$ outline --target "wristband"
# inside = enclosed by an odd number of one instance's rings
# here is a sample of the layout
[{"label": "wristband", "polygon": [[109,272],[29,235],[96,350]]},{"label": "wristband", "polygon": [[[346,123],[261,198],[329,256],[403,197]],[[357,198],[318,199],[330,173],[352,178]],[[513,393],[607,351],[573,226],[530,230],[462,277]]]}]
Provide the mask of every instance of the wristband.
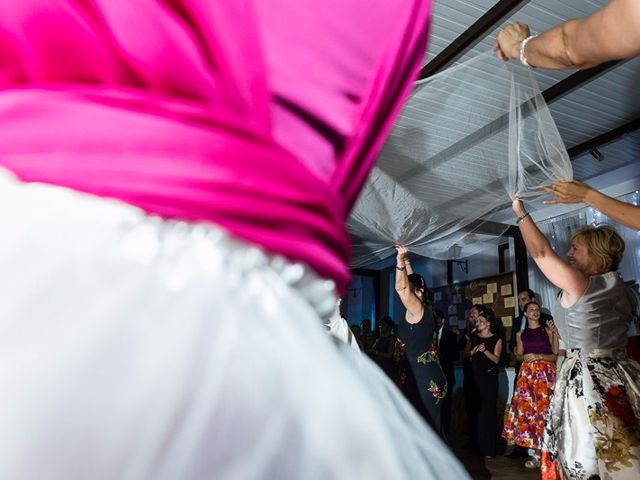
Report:
[{"label": "wristband", "polygon": [[526,58],[525,52],[525,48],[528,42],[532,39],[538,36],[536,35],[531,35],[521,41],[519,55],[521,63],[528,68],[533,68],[528,62]]},{"label": "wristband", "polygon": [[396,269],[400,271],[405,271],[406,269],[406,267],[405,266],[399,267],[401,266],[396,266]]},{"label": "wristband", "polygon": [[526,214],[521,217],[517,217],[518,219],[518,223],[519,223],[523,222],[526,218],[530,216],[529,213],[524,213]]}]

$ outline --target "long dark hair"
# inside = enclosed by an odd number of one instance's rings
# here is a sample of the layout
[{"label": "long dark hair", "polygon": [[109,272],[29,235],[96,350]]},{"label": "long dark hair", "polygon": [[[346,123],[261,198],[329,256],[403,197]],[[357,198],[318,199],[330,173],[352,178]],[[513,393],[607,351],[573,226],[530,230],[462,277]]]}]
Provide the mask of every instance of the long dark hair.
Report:
[{"label": "long dark hair", "polygon": [[483,305],[473,305],[478,310],[478,314],[486,319],[489,323],[490,327],[490,331],[493,333],[497,333],[497,326],[498,328],[497,320],[495,314],[493,310]]},{"label": "long dark hair", "polygon": [[427,287],[424,278],[420,275],[416,273],[411,273],[413,274],[408,275],[408,279],[411,285],[414,292],[417,290],[423,290],[423,295],[421,300],[424,305],[431,304],[432,300],[431,297],[431,293]]}]

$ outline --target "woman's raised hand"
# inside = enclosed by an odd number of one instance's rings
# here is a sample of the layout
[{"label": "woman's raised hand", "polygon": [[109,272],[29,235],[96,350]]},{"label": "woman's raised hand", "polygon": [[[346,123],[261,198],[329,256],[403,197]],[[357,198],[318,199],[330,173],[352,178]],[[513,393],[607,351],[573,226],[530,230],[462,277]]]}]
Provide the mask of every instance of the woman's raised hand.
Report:
[{"label": "woman's raised hand", "polygon": [[553,194],[555,198],[551,200],[544,201],[544,204],[569,204],[581,202],[585,202],[587,195],[592,189],[591,187],[584,183],[576,181],[555,181],[551,187],[544,187],[544,191],[548,193]]},{"label": "woman's raised hand", "polygon": [[401,245],[396,245],[395,247],[397,251],[397,265],[401,265],[400,266],[404,265],[406,258],[407,260],[408,254],[408,250],[405,246]]},{"label": "woman's raised hand", "polygon": [[518,218],[521,218],[527,214],[523,202],[518,198],[517,198],[512,201],[512,207],[514,212]]},{"label": "woman's raised hand", "polygon": [[522,41],[530,35],[530,30],[528,26],[524,24],[514,23],[507,26],[498,33],[494,46],[494,50],[500,60],[505,61],[513,59],[518,59],[520,55],[520,45]]}]

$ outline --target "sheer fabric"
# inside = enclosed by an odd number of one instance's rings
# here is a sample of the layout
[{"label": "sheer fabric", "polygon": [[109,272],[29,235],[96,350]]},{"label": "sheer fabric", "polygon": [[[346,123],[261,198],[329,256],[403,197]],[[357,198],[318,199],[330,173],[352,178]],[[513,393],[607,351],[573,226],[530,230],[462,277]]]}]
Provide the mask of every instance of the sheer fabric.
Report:
[{"label": "sheer fabric", "polygon": [[[499,62],[492,53],[485,53],[419,83],[410,99],[385,146],[354,211],[349,220],[349,229],[354,241],[353,265],[362,265],[391,254],[393,245],[399,243],[410,246],[412,251],[434,258],[448,258],[476,253],[486,238],[492,241],[507,227],[490,225],[492,211],[505,207],[515,196],[532,201],[541,195],[540,186],[551,184],[554,179],[572,179],[572,170],[565,148],[531,71],[516,62]],[[454,244],[462,248],[453,255],[448,251]]]}]

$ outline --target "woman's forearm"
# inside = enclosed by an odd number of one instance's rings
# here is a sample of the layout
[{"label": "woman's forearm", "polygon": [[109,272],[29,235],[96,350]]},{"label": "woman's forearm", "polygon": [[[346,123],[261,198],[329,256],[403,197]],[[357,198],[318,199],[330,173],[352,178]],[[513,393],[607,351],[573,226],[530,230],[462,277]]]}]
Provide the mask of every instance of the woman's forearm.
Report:
[{"label": "woman's forearm", "polygon": [[554,334],[553,337],[553,339],[551,343],[552,349],[553,354],[557,356],[559,352],[559,343],[558,336]]},{"label": "woman's forearm", "polygon": [[614,199],[594,189],[590,188],[586,194],[583,202],[596,209],[605,215],[617,222],[635,230],[640,232],[640,207]]},{"label": "woman's forearm", "polygon": [[406,269],[407,275],[410,275],[414,273],[410,260],[407,258],[406,260],[405,258],[404,264]]},{"label": "woman's forearm", "polygon": [[550,69],[575,68],[583,69],[592,67],[607,61],[633,57],[640,53],[640,3],[636,0],[611,0],[607,5],[584,18],[568,20],[527,41],[523,49],[522,41],[531,35],[527,25],[515,24],[509,25],[499,32],[496,41],[496,48],[501,59],[524,59],[530,66]]},{"label": "woman's forearm", "polygon": [[397,292],[401,292],[407,289],[408,287],[408,278],[406,272],[407,271],[403,271],[397,270],[396,273],[395,289]]},{"label": "woman's forearm", "polygon": [[528,354],[531,356],[526,360],[524,360],[530,362],[542,360],[547,361],[554,362],[558,359],[556,354]]},{"label": "woman's forearm", "polygon": [[528,213],[521,215],[522,220],[518,220],[519,229],[528,252],[535,261],[536,259],[553,253],[553,250],[548,239],[544,236]]},{"label": "woman's forearm", "polygon": [[486,349],[483,353],[494,363],[497,364],[499,361],[499,357],[493,353],[487,350]]},{"label": "woman's forearm", "polygon": [[515,355],[518,356],[522,356],[523,354],[523,346],[522,341],[520,336],[519,334],[516,338],[516,346],[514,352]]},{"label": "woman's forearm", "polygon": [[529,64],[539,68],[553,69],[574,68],[583,69],[592,67],[602,62],[598,57],[597,61],[591,54],[592,49],[585,49],[586,45],[594,43],[589,26],[587,25],[588,19],[573,19],[565,22],[541,34],[527,43],[524,54]]},{"label": "woman's forearm", "polygon": [[407,289],[409,283],[408,279],[408,275],[406,263],[407,258],[406,255],[407,252],[405,247],[399,246],[395,248],[397,248],[398,252],[396,258],[396,271],[395,290],[399,293]]},{"label": "woman's forearm", "polygon": [[407,289],[409,285],[408,274],[404,262],[400,261],[401,260],[397,258],[396,271],[395,289],[399,293]]}]

